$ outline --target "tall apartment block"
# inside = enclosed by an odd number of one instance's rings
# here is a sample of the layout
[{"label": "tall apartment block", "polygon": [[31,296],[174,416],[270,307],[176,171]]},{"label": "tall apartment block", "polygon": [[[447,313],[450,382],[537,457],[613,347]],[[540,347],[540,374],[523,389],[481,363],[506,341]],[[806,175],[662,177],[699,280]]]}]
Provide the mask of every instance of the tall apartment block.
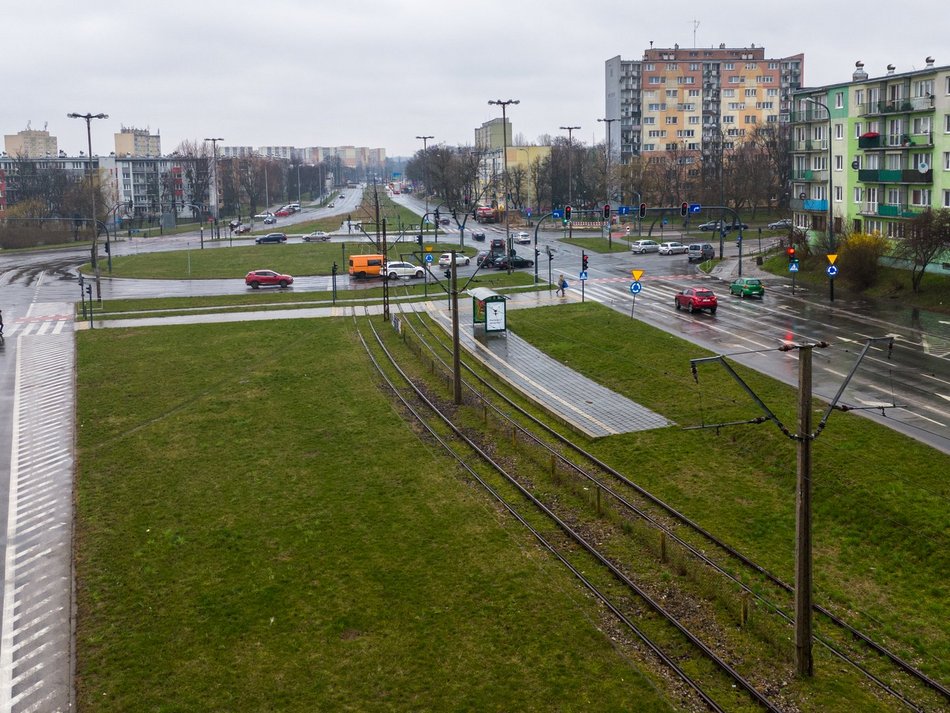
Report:
[{"label": "tall apartment block", "polygon": [[148,129],[140,129],[122,126],[119,133],[114,134],[115,148],[115,155],[121,157],[161,157],[161,142],[160,135],[151,135]]},{"label": "tall apartment block", "polygon": [[884,74],[871,78],[859,61],[850,82],[798,90],[792,94],[793,105],[790,117],[792,136],[792,209],[795,226],[815,234],[827,234],[829,215],[834,231],[875,232],[894,238],[903,237],[908,221],[927,209],[950,208],[950,66],[935,67],[933,58],[927,57],[923,69],[900,73],[890,64]]},{"label": "tall apartment block", "polygon": [[723,147],[730,148],[744,139],[759,125],[777,124],[787,112],[786,97],[802,83],[804,54],[781,58],[766,58],[764,48],[752,46],[747,48],[681,48],[677,45],[670,49],[647,49],[640,61],[625,61],[618,56],[606,61],[606,117],[620,119],[619,141],[611,146],[613,157],[624,164],[638,154],[647,159],[667,158],[670,152],[675,152],[682,163],[691,163]]}]

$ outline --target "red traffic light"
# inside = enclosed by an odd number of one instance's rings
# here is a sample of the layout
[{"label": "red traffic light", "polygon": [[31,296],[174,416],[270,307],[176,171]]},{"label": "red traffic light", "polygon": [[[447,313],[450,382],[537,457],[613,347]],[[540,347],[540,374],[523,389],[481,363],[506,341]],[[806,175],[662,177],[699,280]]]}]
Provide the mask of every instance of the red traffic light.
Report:
[{"label": "red traffic light", "polygon": [[565,220],[571,220],[572,207],[568,205],[569,206],[565,206],[564,212]]},{"label": "red traffic light", "polygon": [[689,205],[688,202],[683,202],[681,205],[681,216],[685,218],[688,214],[689,209]]},{"label": "red traffic light", "polygon": [[605,204],[603,207],[603,216],[605,220],[609,220],[611,212],[611,208],[610,204]]},{"label": "red traffic light", "polygon": [[793,247],[788,247],[786,250],[787,256],[790,258],[794,258],[796,253],[796,249]]},{"label": "red traffic light", "polygon": [[639,208],[639,216],[640,218],[644,218],[646,214],[647,208],[647,207],[645,203],[640,203]]}]

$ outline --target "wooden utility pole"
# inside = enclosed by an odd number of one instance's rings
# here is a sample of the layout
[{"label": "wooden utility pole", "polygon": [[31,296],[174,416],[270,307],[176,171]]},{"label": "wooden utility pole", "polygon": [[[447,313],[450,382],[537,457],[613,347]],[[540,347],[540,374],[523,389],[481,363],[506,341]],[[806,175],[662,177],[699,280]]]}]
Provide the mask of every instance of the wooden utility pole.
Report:
[{"label": "wooden utility pole", "polygon": [[811,521],[811,443],[812,359],[813,345],[805,344],[798,347],[799,365],[798,440],[797,457],[796,522],[795,627],[796,663],[797,674],[801,677],[811,677],[813,673],[812,638],[812,544]]}]

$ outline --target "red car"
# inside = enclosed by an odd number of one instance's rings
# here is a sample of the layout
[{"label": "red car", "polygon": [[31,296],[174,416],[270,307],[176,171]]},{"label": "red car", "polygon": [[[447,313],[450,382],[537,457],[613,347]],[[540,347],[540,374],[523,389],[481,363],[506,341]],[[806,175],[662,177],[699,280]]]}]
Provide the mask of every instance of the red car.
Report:
[{"label": "red car", "polygon": [[270,286],[277,285],[282,289],[294,283],[294,279],[292,276],[278,273],[271,270],[264,269],[248,272],[245,278],[245,284],[257,290],[261,285]]},{"label": "red car", "polygon": [[706,288],[688,288],[676,293],[674,299],[674,303],[677,310],[684,309],[691,313],[697,311],[708,309],[712,315],[716,313],[718,302],[716,295],[710,290]]},{"label": "red car", "polygon": [[288,208],[284,208],[275,212],[275,217],[285,217],[293,215],[294,211]]}]

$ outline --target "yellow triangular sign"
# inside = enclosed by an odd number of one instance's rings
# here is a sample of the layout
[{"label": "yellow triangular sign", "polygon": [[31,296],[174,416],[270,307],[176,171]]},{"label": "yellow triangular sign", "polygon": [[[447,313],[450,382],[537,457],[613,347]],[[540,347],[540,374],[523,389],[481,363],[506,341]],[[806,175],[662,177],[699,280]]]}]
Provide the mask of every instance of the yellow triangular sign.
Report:
[{"label": "yellow triangular sign", "polygon": [[838,256],[837,254],[827,254],[827,258],[830,264],[833,266]]},{"label": "yellow triangular sign", "polygon": [[637,270],[635,269],[631,271],[634,279],[634,281],[639,281],[644,271],[642,270]]}]

